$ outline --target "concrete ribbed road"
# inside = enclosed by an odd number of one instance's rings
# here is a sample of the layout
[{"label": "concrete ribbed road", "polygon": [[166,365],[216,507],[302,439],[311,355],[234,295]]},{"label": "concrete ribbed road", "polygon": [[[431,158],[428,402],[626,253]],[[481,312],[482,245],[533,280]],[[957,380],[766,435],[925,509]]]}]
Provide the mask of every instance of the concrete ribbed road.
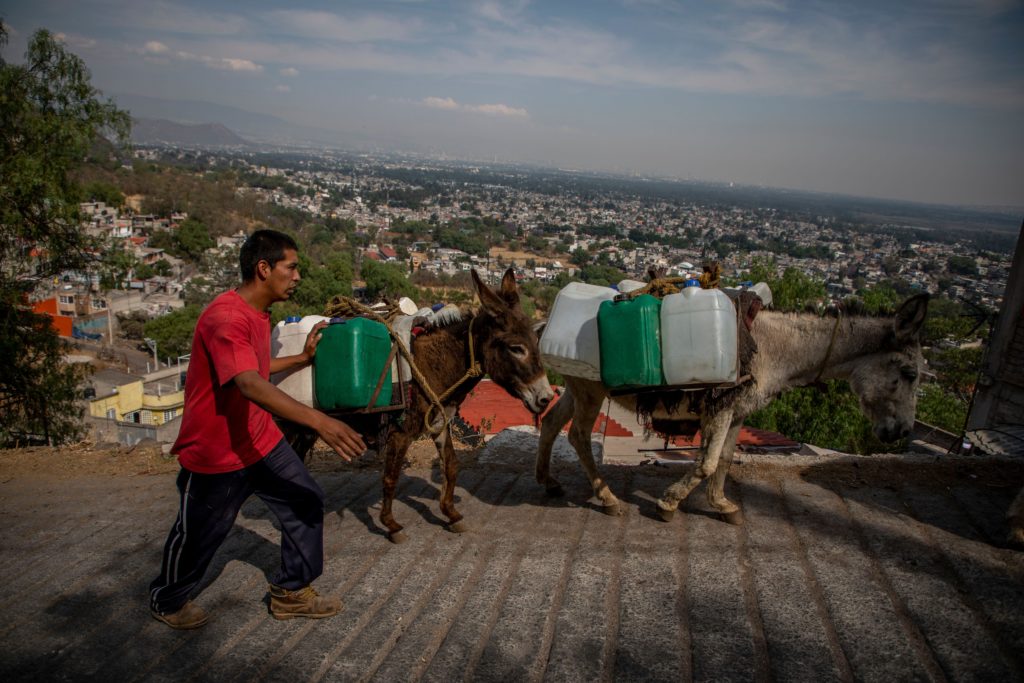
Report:
[{"label": "concrete ribbed road", "polygon": [[250,499],[217,557],[199,601],[211,614],[211,623],[196,632],[174,632],[149,617],[145,594],[175,510],[173,475],[85,477],[63,481],[17,476],[1,483],[0,680],[422,681],[798,680],[1021,680],[1024,676],[1024,554],[997,547],[1004,532],[1002,514],[1024,475],[1024,464],[973,461],[908,467],[893,461],[820,462],[800,468],[754,459],[738,467],[729,492],[745,509],[746,526],[732,528],[703,511],[702,490],[669,525],[653,519],[653,501],[674,475],[664,468],[612,468],[608,479],[625,504],[626,515],[608,518],[586,503],[590,490],[577,468],[562,472],[567,498],[547,500],[529,472],[510,467],[469,467],[460,478],[460,505],[473,531],[459,536],[444,530],[437,515],[437,472],[412,469],[403,477],[396,514],[411,536],[405,545],[390,545],[375,522],[380,496],[377,472],[364,470],[316,474],[328,495],[326,572],[316,586],[343,599],[346,611],[330,620],[277,622],[266,613],[266,579],[278,562],[278,531],[262,502]]}]

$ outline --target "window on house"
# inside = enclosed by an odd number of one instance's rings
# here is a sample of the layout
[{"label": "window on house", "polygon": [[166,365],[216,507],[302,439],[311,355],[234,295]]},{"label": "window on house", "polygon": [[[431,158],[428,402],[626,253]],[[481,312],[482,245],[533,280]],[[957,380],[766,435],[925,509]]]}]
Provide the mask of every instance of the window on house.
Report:
[{"label": "window on house", "polygon": [[174,419],[176,415],[176,410],[164,410],[163,415],[164,422],[170,421]]},{"label": "window on house", "polygon": [[152,412],[149,410],[141,410],[141,416],[139,421],[143,424],[152,424]]},{"label": "window on house", "polygon": [[108,408],[106,412],[106,418],[109,419],[116,419],[116,410],[113,408]]},{"label": "window on house", "polygon": [[74,297],[70,295],[59,295],[59,303],[64,304],[74,304]]},{"label": "window on house", "polygon": [[92,303],[93,307],[99,310],[106,309],[106,301],[103,299],[94,299]]}]

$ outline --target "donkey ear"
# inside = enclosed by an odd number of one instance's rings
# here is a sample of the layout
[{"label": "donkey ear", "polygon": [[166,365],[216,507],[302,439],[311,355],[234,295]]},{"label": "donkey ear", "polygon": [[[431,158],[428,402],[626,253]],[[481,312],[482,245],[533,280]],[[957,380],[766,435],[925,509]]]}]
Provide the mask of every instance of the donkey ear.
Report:
[{"label": "donkey ear", "polygon": [[897,342],[901,344],[905,344],[916,338],[926,317],[929,298],[929,294],[923,293],[912,297],[906,300],[897,311],[894,322],[894,329]]},{"label": "donkey ear", "polygon": [[511,266],[504,274],[501,282],[500,293],[501,297],[507,302],[510,307],[515,307],[519,302],[519,295],[514,270]]},{"label": "donkey ear", "polygon": [[547,324],[548,320],[543,320],[534,324],[532,328],[538,339],[542,336]]},{"label": "donkey ear", "polygon": [[474,286],[474,288],[483,308],[489,312],[496,315],[500,313],[503,309],[507,308],[507,304],[488,286],[482,281],[475,269],[471,269],[471,276]]}]

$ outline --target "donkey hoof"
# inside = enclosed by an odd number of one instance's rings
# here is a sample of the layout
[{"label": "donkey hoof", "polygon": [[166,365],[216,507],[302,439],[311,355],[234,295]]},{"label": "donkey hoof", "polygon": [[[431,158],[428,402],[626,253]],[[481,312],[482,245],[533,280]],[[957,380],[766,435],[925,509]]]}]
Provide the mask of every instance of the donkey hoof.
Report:
[{"label": "donkey hoof", "polygon": [[547,487],[545,492],[547,496],[553,498],[562,497],[566,494],[560,484],[555,484],[555,485]]},{"label": "donkey hoof", "polygon": [[464,520],[460,520],[448,524],[448,530],[453,533],[460,534],[469,531],[469,526]]},{"label": "donkey hoof", "polygon": [[659,505],[657,507],[657,511],[658,515],[662,521],[666,522],[670,522],[674,517],[676,511],[673,509],[667,509],[663,508]]},{"label": "donkey hoof", "polygon": [[623,513],[621,507],[618,503],[614,503],[614,504],[602,506],[600,509],[605,515],[612,516],[619,516]]},{"label": "donkey hoof", "polygon": [[734,511],[726,513],[721,513],[722,520],[731,525],[738,526],[743,525],[744,519],[742,511],[738,509]]},{"label": "donkey hoof", "polygon": [[407,534],[403,531],[396,531],[394,532],[390,532],[388,535],[389,540],[396,545],[405,543],[409,538]]}]

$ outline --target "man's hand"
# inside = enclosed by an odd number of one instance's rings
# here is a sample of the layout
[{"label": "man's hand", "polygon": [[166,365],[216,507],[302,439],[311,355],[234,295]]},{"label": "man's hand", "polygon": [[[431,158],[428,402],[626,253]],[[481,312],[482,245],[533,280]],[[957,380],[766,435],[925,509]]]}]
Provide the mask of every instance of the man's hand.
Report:
[{"label": "man's hand", "polygon": [[312,328],[307,336],[302,353],[307,363],[313,360],[317,346],[322,337],[322,330],[330,324],[326,321],[320,321]]},{"label": "man's hand", "polygon": [[329,446],[341,457],[348,462],[362,454],[367,448],[359,433],[354,430],[342,421],[323,415],[322,421],[316,425],[315,429],[324,442]]}]

